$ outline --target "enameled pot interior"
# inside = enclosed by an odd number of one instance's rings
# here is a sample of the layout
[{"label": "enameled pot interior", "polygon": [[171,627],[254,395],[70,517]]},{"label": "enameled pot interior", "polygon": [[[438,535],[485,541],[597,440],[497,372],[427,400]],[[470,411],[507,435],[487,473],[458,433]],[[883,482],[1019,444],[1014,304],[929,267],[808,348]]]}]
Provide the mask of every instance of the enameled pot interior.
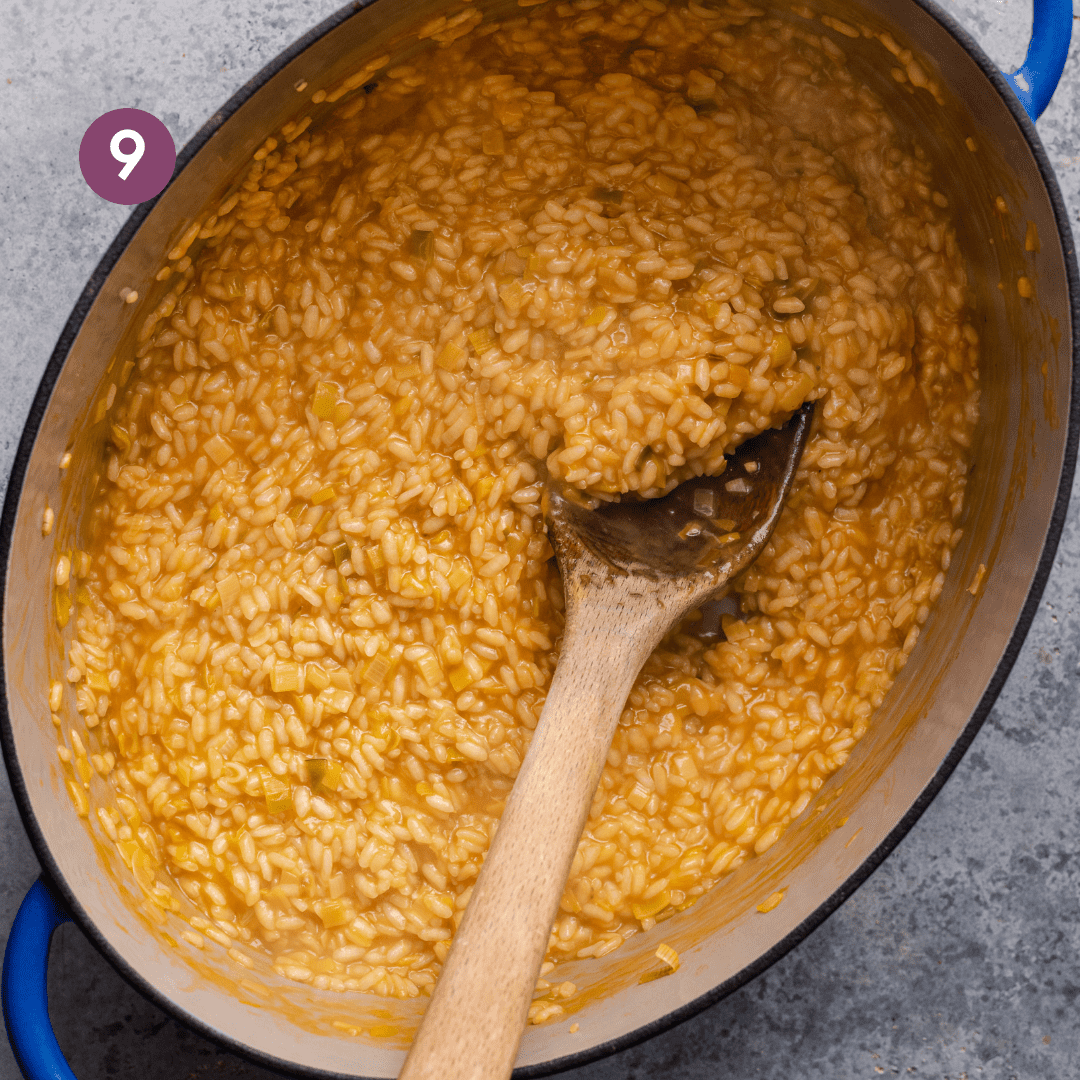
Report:
[{"label": "enameled pot interior", "polygon": [[[532,1073],[576,1063],[659,1029],[670,1018],[751,978],[843,900],[903,832],[957,759],[1002,679],[1025,627],[1047,537],[1056,542],[1058,486],[1071,470],[1069,423],[1073,341],[1068,254],[1043,173],[1022,127],[970,53],[913,0],[869,0],[859,3],[815,2],[814,11],[892,34],[940,84],[944,103],[891,77],[898,62],[878,40],[813,24],[846,51],[854,71],[891,104],[901,131],[915,131],[937,164],[938,184],[955,209],[982,333],[982,410],[960,541],[945,586],[914,653],[847,765],[827,783],[807,811],[766,855],[744,865],[695,905],[603,959],[571,963],[560,974],[580,987],[565,1020],[527,1031],[519,1060]],[[312,990],[278,977],[265,961],[243,974],[216,943],[199,952],[179,938],[186,925],[178,916],[150,919],[133,880],[96,824],[80,829],[65,789],[47,703],[47,683],[64,672],[63,641],[50,612],[50,572],[57,553],[77,541],[85,498],[102,464],[103,423],[96,422],[96,404],[120,369],[109,365],[119,345],[129,343],[169,283],[147,289],[171,244],[194,216],[221,196],[264,138],[294,116],[315,89],[330,85],[382,50],[405,56],[431,46],[400,37],[402,28],[445,6],[438,0],[379,0],[336,25],[285,65],[223,121],[157,203],[103,279],[67,353],[47,373],[18,460],[6,511],[9,532],[3,622],[7,714],[5,744],[17,796],[38,852],[99,947],[136,985],[206,1033],[277,1064],[304,1071],[376,1077],[394,1077],[421,1011],[418,1003]],[[639,986],[661,940],[678,950],[683,966],[669,978]],[[754,907],[779,888],[784,902],[765,916]],[[123,286],[139,289],[143,301],[128,307],[118,296]],[[988,569],[977,597],[966,591],[981,563]],[[1035,296],[1024,300],[1015,287],[1020,275],[1034,282]],[[42,537],[44,506],[56,511],[56,529]],[[1035,223],[1040,250],[1025,251],[1028,222]],[[77,452],[65,478],[57,462],[72,447]]]}]

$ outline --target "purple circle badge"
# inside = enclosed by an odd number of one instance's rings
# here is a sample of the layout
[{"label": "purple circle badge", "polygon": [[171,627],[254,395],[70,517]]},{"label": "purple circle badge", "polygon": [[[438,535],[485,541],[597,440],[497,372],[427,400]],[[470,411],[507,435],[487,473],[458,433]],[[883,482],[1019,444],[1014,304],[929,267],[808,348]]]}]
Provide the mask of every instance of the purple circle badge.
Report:
[{"label": "purple circle badge", "polygon": [[146,111],[130,108],[111,110],[97,118],[85,132],[79,149],[79,163],[85,181],[97,195],[115,204],[132,205],[152,199],[160,193],[170,180],[175,166],[176,152],[172,137],[162,121]]}]

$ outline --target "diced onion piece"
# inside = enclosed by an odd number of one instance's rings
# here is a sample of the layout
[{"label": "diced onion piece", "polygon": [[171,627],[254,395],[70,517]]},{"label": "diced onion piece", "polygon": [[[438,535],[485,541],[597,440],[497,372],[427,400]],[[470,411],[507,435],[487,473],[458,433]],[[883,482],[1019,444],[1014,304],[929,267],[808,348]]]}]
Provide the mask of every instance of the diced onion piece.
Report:
[{"label": "diced onion piece", "polygon": [[271,686],[274,693],[293,692],[300,692],[302,683],[299,663],[292,661],[279,661],[274,666],[271,673]]}]

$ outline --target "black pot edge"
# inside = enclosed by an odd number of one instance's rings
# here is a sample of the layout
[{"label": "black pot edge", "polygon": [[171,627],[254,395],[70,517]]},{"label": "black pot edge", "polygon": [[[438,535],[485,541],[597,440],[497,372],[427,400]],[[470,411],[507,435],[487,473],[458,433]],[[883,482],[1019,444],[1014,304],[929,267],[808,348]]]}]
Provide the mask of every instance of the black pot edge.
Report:
[{"label": "black pot edge", "polygon": [[[819,926],[867,880],[920,818],[962,759],[988,715],[1021,650],[1049,576],[1066,519],[1080,438],[1080,281],[1068,214],[1053,170],[1034,125],[1000,72],[970,34],[932,0],[913,0],[959,42],[997,90],[1027,140],[1050,199],[1062,243],[1070,302],[1073,345],[1073,370],[1067,434],[1061,477],[1043,549],[1024,605],[987,688],[960,735],[923,791],[890,833],[844,884],[776,945],[736,975],[671,1013],[610,1041],[550,1061],[514,1069],[513,1080],[526,1080],[576,1068],[639,1044],[686,1021],[763,973]],[[26,785],[16,758],[13,730],[7,707],[7,683],[3,650],[0,646],[0,744],[15,800],[32,846],[51,886],[60,894],[79,928],[112,966],[137,991],[176,1020],[220,1046],[260,1066],[287,1075],[336,1080],[365,1080],[356,1075],[298,1066],[234,1040],[196,1018],[130,967],[99,931],[61,875],[33,813]],[[0,519],[0,612],[4,606],[13,527],[31,454],[53,390],[81,324],[114,266],[157,201],[157,197],[134,210],[95,269],[66,322],[35,394],[12,466]],[[296,40],[235,93],[207,121],[178,154],[172,182],[223,123],[278,72],[315,42],[375,0],[353,0]]]}]

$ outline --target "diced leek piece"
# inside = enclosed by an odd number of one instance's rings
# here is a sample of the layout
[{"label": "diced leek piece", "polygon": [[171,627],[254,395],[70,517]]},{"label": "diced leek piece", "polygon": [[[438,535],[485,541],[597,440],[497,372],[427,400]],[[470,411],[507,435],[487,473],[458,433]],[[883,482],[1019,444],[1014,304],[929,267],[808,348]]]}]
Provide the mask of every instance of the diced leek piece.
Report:
[{"label": "diced leek piece", "polygon": [[264,798],[268,812],[273,813],[279,813],[287,810],[291,803],[291,793],[289,784],[275,777],[271,776],[263,779]]},{"label": "diced leek piece", "polygon": [[334,547],[332,550],[335,566],[339,568],[342,564],[350,559],[351,553],[351,549],[349,543],[344,541]]},{"label": "diced leek piece", "polygon": [[442,669],[435,655],[429,651],[417,659],[416,665],[425,681],[429,686],[434,688],[438,686],[442,673]]},{"label": "diced leek piece", "polygon": [[602,305],[596,305],[584,321],[584,326],[595,326],[601,324],[607,315],[608,309]]},{"label": "diced leek piece", "polygon": [[631,904],[632,913],[637,920],[654,917],[670,904],[670,894],[669,890],[665,890],[646,900],[636,901]]},{"label": "diced leek piece", "polygon": [[321,758],[312,758],[305,761],[306,772],[313,789],[317,791],[328,792],[338,791],[342,776],[342,766],[340,762]]},{"label": "diced leek piece", "polygon": [[527,258],[526,273],[535,276],[540,272],[541,266],[541,261],[540,256],[533,254]]},{"label": "diced leek piece", "polygon": [[603,203],[616,204],[621,204],[625,195],[622,190],[598,187],[592,193],[593,198]]},{"label": "diced leek piece", "polygon": [[205,442],[204,447],[207,453],[217,466],[221,466],[233,456],[234,452],[229,442],[219,434],[216,434]]},{"label": "diced leek piece", "polygon": [[210,509],[208,513],[208,517],[210,521],[215,522],[221,519],[224,515],[224,510],[221,502],[216,502]]},{"label": "diced leek piece", "polygon": [[466,665],[462,664],[449,671],[449,679],[455,691],[459,693],[464,690],[474,682],[473,676]]},{"label": "diced leek piece", "polygon": [[333,414],[334,408],[338,401],[338,388],[332,384],[321,382],[317,384],[312,400],[312,411],[319,420],[330,420]]},{"label": "diced leek piece", "polygon": [[477,482],[475,492],[475,496],[478,501],[486,498],[494,486],[495,480],[494,476],[486,476],[480,478]]},{"label": "diced leek piece", "polygon": [[312,496],[311,501],[313,505],[320,505],[331,500],[336,497],[336,490],[335,486],[331,484],[324,487],[318,491]]},{"label": "diced leek piece", "polygon": [[238,598],[242,590],[242,587],[238,576],[235,572],[230,574],[222,580],[217,583],[217,593],[222,604],[227,608]]},{"label": "diced leek piece", "polygon": [[502,155],[505,151],[505,143],[502,131],[497,129],[490,129],[483,132],[482,137],[482,149],[483,153],[489,156],[495,156]]},{"label": "diced leek piece", "polygon": [[496,343],[491,329],[486,327],[468,334],[469,341],[478,356],[482,355],[486,352],[495,347]]},{"label": "diced leek piece", "polygon": [[709,319],[716,319],[720,314],[723,306],[718,302],[714,300],[707,300],[704,305],[705,313]]},{"label": "diced leek piece", "polygon": [[54,589],[54,606],[56,623],[60,629],[65,628],[69,621],[72,608],[72,601],[68,589],[65,585]]},{"label": "diced leek piece", "polygon": [[394,666],[393,660],[386,653],[379,653],[371,660],[364,672],[363,681],[368,684],[377,687],[381,687]]},{"label": "diced leek piece", "polygon": [[395,417],[399,419],[407,414],[410,410],[415,399],[410,395],[407,394],[400,397],[395,403],[392,408],[392,412]]},{"label": "diced leek piece", "polygon": [[449,746],[446,751],[446,757],[448,761],[462,761],[466,760],[465,755],[454,746]]},{"label": "diced leek piece", "polygon": [[423,797],[436,794],[436,792],[432,785],[426,782],[418,782],[415,787],[417,794]]},{"label": "diced leek piece", "polygon": [[325,927],[329,928],[343,925],[350,921],[350,913],[349,909],[343,900],[337,900],[317,901],[312,905]]},{"label": "diced leek piece", "polygon": [[658,947],[655,954],[665,965],[663,969],[646,973],[639,978],[639,984],[647,983],[672,974],[678,970],[680,963],[678,953],[666,943],[662,943]]},{"label": "diced leek piece", "polygon": [[430,261],[433,257],[434,251],[434,240],[432,231],[414,229],[410,236],[410,250],[413,255],[426,262]]},{"label": "diced leek piece", "polygon": [[373,571],[384,569],[386,565],[385,558],[382,549],[381,544],[374,544],[365,548],[365,555],[370,566]]},{"label": "diced leek piece", "polygon": [[422,368],[420,364],[416,363],[412,363],[401,366],[396,370],[396,374],[399,379],[406,379],[415,377],[422,374]]},{"label": "diced leek piece", "polygon": [[295,522],[298,520],[304,511],[306,505],[302,502],[296,502],[288,509],[287,514],[288,517]]},{"label": "diced leek piece", "polygon": [[516,315],[526,299],[526,293],[520,282],[514,280],[498,289],[499,294],[508,312]]},{"label": "diced leek piece", "polygon": [[657,948],[655,952],[656,957],[669,967],[673,971],[678,971],[680,964],[680,959],[678,954],[671,946],[666,943],[661,943]]},{"label": "diced leek piece", "polygon": [[317,692],[321,691],[329,685],[330,681],[329,677],[321,665],[311,662],[305,665],[305,682]]},{"label": "diced leek piece", "polygon": [[344,668],[335,668],[329,672],[329,681],[331,685],[338,689],[353,690],[353,681],[350,672]]},{"label": "diced leek piece", "polygon": [[434,361],[437,367],[450,372],[456,372],[462,369],[465,356],[465,352],[459,345],[448,341]]},{"label": "diced leek piece", "polygon": [[320,535],[328,526],[330,521],[333,516],[333,512],[328,509],[315,525],[314,531],[316,535]]},{"label": "diced leek piece", "polygon": [[271,671],[271,686],[274,693],[300,692],[302,687],[300,665],[293,661],[278,661]]},{"label": "diced leek piece", "polygon": [[185,758],[177,762],[176,772],[176,776],[180,783],[185,787],[190,787],[192,780],[192,765],[190,760]]}]

